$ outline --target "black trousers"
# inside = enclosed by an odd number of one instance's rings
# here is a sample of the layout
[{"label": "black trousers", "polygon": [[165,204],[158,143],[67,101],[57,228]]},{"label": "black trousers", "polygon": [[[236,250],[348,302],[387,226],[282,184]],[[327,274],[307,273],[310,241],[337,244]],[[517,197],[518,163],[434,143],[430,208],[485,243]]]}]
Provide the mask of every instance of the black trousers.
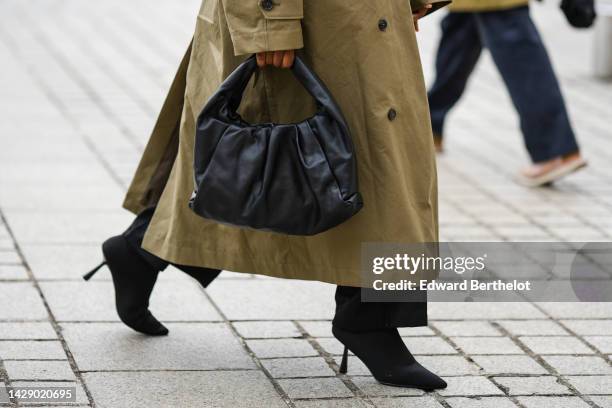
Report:
[{"label": "black trousers", "polygon": [[[427,302],[400,303],[384,302],[361,302],[361,291],[370,289],[362,289],[357,287],[337,286],[335,295],[336,309],[333,325],[349,331],[370,331],[391,328],[427,326]],[[163,271],[170,263],[148,252],[142,248],[143,238],[156,208],[149,208],[138,215],[128,229],[123,234],[134,250],[156,270]],[[206,288],[220,273],[220,270],[176,264],[171,264],[192,276],[197,276],[197,280]]]}]

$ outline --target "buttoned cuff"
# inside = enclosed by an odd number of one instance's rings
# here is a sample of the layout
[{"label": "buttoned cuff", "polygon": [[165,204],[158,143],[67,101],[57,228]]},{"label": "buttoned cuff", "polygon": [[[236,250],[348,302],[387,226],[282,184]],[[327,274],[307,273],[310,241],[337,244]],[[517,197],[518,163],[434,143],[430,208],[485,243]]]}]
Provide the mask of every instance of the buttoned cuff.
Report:
[{"label": "buttoned cuff", "polygon": [[231,33],[235,56],[262,52],[300,49],[304,47],[301,23],[301,19],[267,19],[265,22],[265,30],[257,32],[235,32]]}]

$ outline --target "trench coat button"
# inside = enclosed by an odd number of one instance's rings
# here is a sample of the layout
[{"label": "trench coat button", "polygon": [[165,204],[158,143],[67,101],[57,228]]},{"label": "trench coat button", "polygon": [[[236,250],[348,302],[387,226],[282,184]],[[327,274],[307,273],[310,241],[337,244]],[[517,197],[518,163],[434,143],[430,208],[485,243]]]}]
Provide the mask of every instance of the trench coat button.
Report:
[{"label": "trench coat button", "polygon": [[387,27],[388,27],[388,23],[386,19],[380,19],[378,23],[378,27],[380,31],[386,31]]},{"label": "trench coat button", "polygon": [[392,109],[389,109],[387,117],[388,117],[389,121],[392,121],[396,119],[397,113],[395,109],[391,108]]},{"label": "trench coat button", "polygon": [[274,5],[272,1],[273,0],[262,0],[261,2],[261,6],[264,10],[269,11],[273,9]]}]

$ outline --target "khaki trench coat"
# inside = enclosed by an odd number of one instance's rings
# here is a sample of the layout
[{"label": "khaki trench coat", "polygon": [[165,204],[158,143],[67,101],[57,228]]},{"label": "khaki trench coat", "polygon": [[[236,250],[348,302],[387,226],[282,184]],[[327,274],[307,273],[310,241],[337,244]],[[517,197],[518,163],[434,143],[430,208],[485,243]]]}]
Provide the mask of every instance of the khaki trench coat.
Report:
[{"label": "khaki trench coat", "polygon": [[450,11],[461,12],[494,11],[508,9],[526,5],[528,4],[528,0],[454,0],[450,7]]},{"label": "khaki trench coat", "polygon": [[[172,263],[291,278],[321,281],[350,286],[361,286],[360,271],[361,244],[368,242],[436,242],[438,237],[437,185],[434,149],[424,81],[409,2],[405,0],[352,1],[342,0],[274,0],[269,11],[257,0],[204,0],[198,15],[194,38],[176,76],[126,197],[124,207],[136,213],[150,206],[158,205],[145,237],[142,248]],[[193,159],[195,122],[206,101],[235,67],[252,53],[269,50],[301,49],[305,60],[319,75],[331,91],[345,115],[354,140],[364,207],[356,216],[332,230],[310,237],[289,236],[222,225],[196,216],[187,205],[193,190]],[[315,112],[314,102],[288,70],[268,68],[259,72],[248,87],[240,109],[243,117],[252,122],[286,122],[302,120]]]}]

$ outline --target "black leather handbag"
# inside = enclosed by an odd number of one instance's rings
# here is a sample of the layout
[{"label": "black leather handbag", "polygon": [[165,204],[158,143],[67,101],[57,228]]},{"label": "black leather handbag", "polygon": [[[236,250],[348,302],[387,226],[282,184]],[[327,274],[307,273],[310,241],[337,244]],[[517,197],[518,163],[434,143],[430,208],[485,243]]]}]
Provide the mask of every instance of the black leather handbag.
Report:
[{"label": "black leather handbag", "polygon": [[594,0],[562,0],[561,7],[569,23],[576,28],[588,28],[592,26],[597,18]]},{"label": "black leather handbag", "polygon": [[217,91],[209,100],[197,120],[194,160],[195,190],[189,202],[190,207],[197,215],[222,223],[294,235],[312,235],[323,232],[344,222],[358,212],[364,206],[358,188],[357,166],[350,132],[341,112],[328,90],[316,74],[297,56],[291,72],[315,99],[318,109],[314,116],[298,123],[288,124],[248,124],[237,113],[245,87],[258,67],[254,56],[247,59],[225,80]]}]

